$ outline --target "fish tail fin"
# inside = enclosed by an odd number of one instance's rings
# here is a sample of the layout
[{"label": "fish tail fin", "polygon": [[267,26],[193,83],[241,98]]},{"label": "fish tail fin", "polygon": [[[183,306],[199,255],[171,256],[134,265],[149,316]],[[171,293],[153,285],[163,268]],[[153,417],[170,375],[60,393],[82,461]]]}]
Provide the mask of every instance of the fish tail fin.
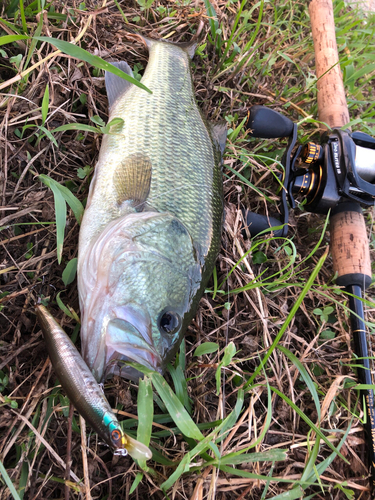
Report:
[{"label": "fish tail fin", "polygon": [[155,39],[145,36],[130,29],[126,28],[130,37],[139,38],[147,47],[149,51],[153,45],[161,42],[166,43],[177,46],[184,50],[192,60],[195,54],[196,48],[199,42],[200,28],[197,32],[192,39],[188,42],[172,42],[168,40],[162,39]]}]

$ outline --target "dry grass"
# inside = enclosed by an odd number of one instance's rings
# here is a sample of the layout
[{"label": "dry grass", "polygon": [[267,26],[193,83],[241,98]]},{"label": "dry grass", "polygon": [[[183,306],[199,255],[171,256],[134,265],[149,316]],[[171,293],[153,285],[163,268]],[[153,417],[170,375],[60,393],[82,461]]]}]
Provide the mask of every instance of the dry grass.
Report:
[{"label": "dry grass", "polygon": [[[79,227],[72,213],[67,220],[62,265],[57,263],[55,230],[54,221],[53,193],[35,178],[43,173],[68,186],[82,202],[87,197],[89,180],[77,177],[77,170],[88,165],[94,168],[100,146],[99,134],[70,132],[56,134],[57,148],[46,136],[38,143],[37,128],[28,128],[21,139],[17,135],[24,125],[41,125],[41,103],[47,82],[50,90],[50,106],[46,127],[50,130],[67,123],[90,123],[89,116],[98,115],[107,122],[107,104],[103,77],[86,64],[58,53],[44,60],[55,49],[43,43],[34,52],[30,64],[38,64],[27,79],[6,87],[0,83],[0,197],[1,256],[0,263],[0,375],[10,379],[0,394],[0,458],[15,485],[25,485],[24,499],[69,498],[88,498],[90,488],[93,499],[165,498],[159,484],[170,476],[175,467],[151,463],[135,493],[128,494],[139,469],[131,459],[114,456],[92,436],[87,444],[87,472],[82,457],[78,417],[67,410],[67,400],[58,386],[32,308],[38,296],[47,297],[60,324],[71,334],[77,335],[76,322],[56,307],[56,294],[78,313],[78,296],[75,282],[65,288],[61,276],[66,263],[76,256]],[[195,423],[212,422],[227,417],[239,399],[239,389],[252,374],[285,321],[328,243],[327,234],[307,262],[302,262],[315,248],[324,227],[324,217],[297,211],[291,215],[290,241],[265,240],[229,276],[220,295],[206,294],[186,336],[186,375]],[[262,26],[253,44],[256,49],[236,75],[222,62],[207,39],[209,28],[204,4],[161,0],[144,12],[136,2],[120,2],[126,17],[144,33],[154,37],[170,36],[174,41],[189,40],[202,19],[205,24],[201,55],[194,58],[193,77],[200,106],[209,120],[225,116],[233,129],[238,126],[251,104],[269,104],[297,121],[316,114],[315,91],[304,84],[313,71],[313,53],[305,2],[265,3]],[[349,365],[352,355],[347,312],[341,305],[347,299],[333,286],[331,262],[329,257],[284,334],[281,344],[301,361],[315,385],[320,400],[322,428],[336,446],[350,425],[350,431],[340,451],[349,461],[349,466],[337,457],[322,476],[323,490],[317,484],[306,491],[306,498],[324,499],[369,498],[364,438],[360,421],[355,414],[357,393],[347,386],[356,377]],[[232,430],[219,445],[221,454],[236,452],[256,442],[266,424],[267,404],[272,410],[272,419],[266,434],[250,452],[285,449],[288,457],[282,462],[249,462],[236,466],[240,471],[286,479],[297,485],[316,437],[304,420],[274,391],[269,401],[267,384],[276,387],[316,424],[318,418],[317,409],[296,365],[280,350],[276,349],[250,392],[246,393],[243,408]],[[240,171],[272,201],[268,201],[227,169],[224,183],[226,214],[222,250],[216,267],[220,284],[251,245],[241,234],[241,207],[247,207],[262,213],[275,211],[276,183],[271,173],[279,167],[269,159],[267,167],[254,153],[280,157],[282,142],[249,140],[243,128],[236,139],[228,141],[225,165]],[[78,1],[54,1],[55,12],[69,16],[65,22],[44,16],[42,34],[69,40],[80,37],[81,47],[106,59],[124,59],[141,70],[147,65],[147,54],[141,46],[128,38],[122,17],[112,0],[102,5],[92,0],[86,1],[86,11],[80,11]],[[238,476],[208,463],[211,453],[193,459],[193,469],[168,490],[168,498],[269,499],[290,489],[292,484]],[[153,444],[168,460],[180,461],[191,445],[166,418],[155,419]],[[137,387],[133,383],[115,378],[104,389],[113,407],[119,407],[121,418],[136,418]],[[223,29],[222,38],[228,40],[239,4],[212,1]],[[220,392],[216,393],[215,372],[225,347],[232,340],[238,351],[224,373]],[[364,86],[350,110],[358,117],[366,109],[371,90]],[[193,358],[194,349],[203,342],[217,342],[221,353]],[[1,83],[15,77],[11,62],[0,54]],[[291,274],[265,281],[290,262],[293,248],[297,251]],[[7,56],[25,53],[25,43],[7,45]],[[263,273],[260,286],[233,293]],[[322,443],[315,463],[320,462],[332,452]],[[327,322],[314,310],[333,306]],[[29,30],[35,31],[39,16],[28,16]],[[304,123],[304,134],[315,134],[315,123]],[[0,500],[10,498],[9,490],[0,483]],[[253,33],[245,31],[236,42],[242,46]],[[255,29],[259,7],[248,13]],[[255,251],[262,251],[267,261],[256,263]],[[336,487],[345,481],[353,496]],[[366,317],[371,323],[374,309],[371,302]],[[278,50],[294,59],[296,65],[279,55]],[[6,35],[8,27],[0,21],[0,28]],[[293,18],[306,20],[296,27]],[[87,483],[77,484],[85,476]],[[255,5],[249,1],[248,12]]]}]

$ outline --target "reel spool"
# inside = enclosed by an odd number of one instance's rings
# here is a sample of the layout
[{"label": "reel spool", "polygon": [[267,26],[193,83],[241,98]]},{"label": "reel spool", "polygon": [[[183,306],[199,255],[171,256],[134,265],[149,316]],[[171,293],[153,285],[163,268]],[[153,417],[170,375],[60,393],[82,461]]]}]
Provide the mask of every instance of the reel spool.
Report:
[{"label": "reel spool", "polygon": [[310,142],[297,148],[293,154],[297,139],[297,125],[288,118],[269,108],[257,105],[250,108],[246,125],[250,132],[252,137],[267,138],[289,137],[289,143],[282,160],[284,170],[283,187],[280,198],[280,210],[283,216],[282,221],[250,212],[246,212],[245,218],[251,235],[255,236],[264,230],[274,227],[284,225],[283,229],[275,232],[276,236],[286,236],[288,229],[289,207],[295,208],[296,204],[295,197],[299,199],[307,210],[313,213],[327,214],[329,210],[335,207],[343,201],[354,201],[366,206],[371,206],[375,204],[375,139],[367,134],[359,132],[351,133],[341,129],[334,129],[324,134],[321,139],[321,145]]}]

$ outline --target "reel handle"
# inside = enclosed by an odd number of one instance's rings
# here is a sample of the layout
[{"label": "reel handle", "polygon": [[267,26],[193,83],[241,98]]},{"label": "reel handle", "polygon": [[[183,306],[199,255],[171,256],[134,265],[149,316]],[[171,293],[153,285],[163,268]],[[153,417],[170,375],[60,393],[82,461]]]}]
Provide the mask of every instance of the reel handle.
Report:
[{"label": "reel handle", "polygon": [[[278,237],[283,236],[283,228],[282,230],[283,223],[277,219],[271,216],[267,216],[244,210],[243,209],[243,214],[246,226],[247,226],[252,237],[256,236],[260,233],[264,231],[268,230],[272,231],[273,236]],[[245,232],[243,228],[243,233],[245,237]],[[277,227],[281,229],[273,229]]]},{"label": "reel handle", "polygon": [[279,113],[267,107],[259,105],[255,105],[250,108],[248,115],[248,119],[245,126],[249,130],[252,137],[263,138],[277,138],[290,136],[293,132],[294,124],[290,119]]}]

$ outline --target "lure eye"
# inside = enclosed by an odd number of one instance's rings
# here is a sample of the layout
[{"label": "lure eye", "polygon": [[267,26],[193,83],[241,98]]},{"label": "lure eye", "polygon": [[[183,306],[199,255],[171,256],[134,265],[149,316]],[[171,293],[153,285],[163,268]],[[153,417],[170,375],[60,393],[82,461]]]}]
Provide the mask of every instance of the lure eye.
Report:
[{"label": "lure eye", "polygon": [[123,446],[122,439],[122,435],[120,431],[116,429],[111,432],[111,436],[113,444],[117,447],[121,447]]},{"label": "lure eye", "polygon": [[165,333],[170,335],[176,333],[180,329],[181,323],[181,318],[176,312],[172,311],[167,311],[162,313],[159,319],[158,325],[159,329],[162,333]]}]

